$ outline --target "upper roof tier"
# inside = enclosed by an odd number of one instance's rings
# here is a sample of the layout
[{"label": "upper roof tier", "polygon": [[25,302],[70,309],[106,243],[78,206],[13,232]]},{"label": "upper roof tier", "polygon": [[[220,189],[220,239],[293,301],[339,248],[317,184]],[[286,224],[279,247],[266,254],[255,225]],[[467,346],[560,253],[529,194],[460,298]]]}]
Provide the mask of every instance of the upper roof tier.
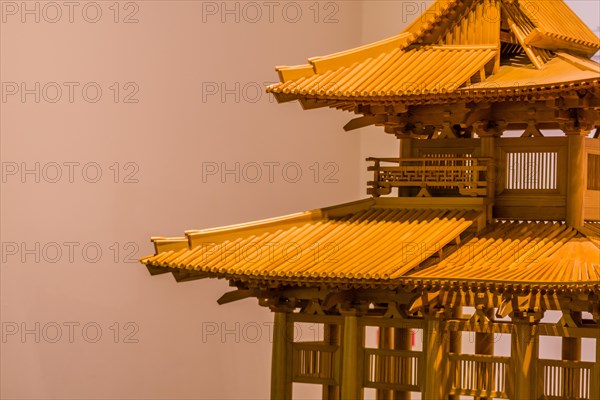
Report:
[{"label": "upper roof tier", "polygon": [[434,97],[441,103],[455,97],[505,97],[525,91],[545,92],[558,92],[580,87],[600,86],[600,64],[589,59],[600,49],[600,40],[562,0],[438,0],[399,35],[375,43],[327,56],[310,58],[307,65],[277,67],[281,82],[266,89],[275,95],[278,101],[300,100],[305,102],[325,100],[326,105],[342,101],[369,101],[378,100],[411,102]]}]

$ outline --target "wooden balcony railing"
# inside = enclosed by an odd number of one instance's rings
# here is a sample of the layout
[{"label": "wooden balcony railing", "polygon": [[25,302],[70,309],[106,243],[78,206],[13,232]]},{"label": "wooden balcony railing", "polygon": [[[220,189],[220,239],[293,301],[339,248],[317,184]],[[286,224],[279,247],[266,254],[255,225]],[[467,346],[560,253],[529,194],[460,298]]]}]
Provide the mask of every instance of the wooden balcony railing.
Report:
[{"label": "wooden balcony railing", "polygon": [[483,397],[503,398],[508,399],[507,380],[510,358],[487,355],[475,355],[455,354],[451,353],[449,356],[451,376],[451,383],[450,394]]},{"label": "wooden balcony railing", "polygon": [[366,348],[365,352],[364,387],[379,389],[386,389],[406,391],[421,391],[421,386],[419,374],[419,364],[421,360],[422,353],[413,351],[374,349]]},{"label": "wooden balcony railing", "polygon": [[582,400],[591,398],[590,393],[592,379],[596,380],[600,377],[592,377],[593,362],[570,361],[560,360],[548,360],[540,359],[538,370],[540,386],[538,389],[540,395],[540,399],[549,399],[553,400],[566,399]]},{"label": "wooden balcony railing", "polygon": [[462,158],[450,158],[442,157],[438,158],[429,157],[425,158],[366,158],[370,162],[374,162],[374,166],[369,166],[368,170],[374,172],[374,180],[369,182],[368,193],[376,197],[391,194],[392,188],[407,187],[416,187],[421,189],[416,196],[431,196],[429,189],[443,189],[456,190],[458,194],[466,196],[486,196],[488,188],[488,170],[491,159],[487,158],[466,157]]},{"label": "wooden balcony railing", "polygon": [[336,373],[339,369],[339,360],[338,347],[334,345],[328,345],[322,342],[299,342],[293,344],[293,382],[331,385],[336,383]]}]

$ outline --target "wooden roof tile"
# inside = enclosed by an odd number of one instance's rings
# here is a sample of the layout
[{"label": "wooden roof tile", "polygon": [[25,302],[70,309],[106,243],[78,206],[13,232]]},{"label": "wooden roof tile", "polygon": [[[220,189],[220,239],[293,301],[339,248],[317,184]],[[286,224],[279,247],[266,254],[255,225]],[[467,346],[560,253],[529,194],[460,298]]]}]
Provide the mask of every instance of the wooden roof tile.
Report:
[{"label": "wooden roof tile", "polygon": [[259,222],[215,229],[188,231],[185,238],[155,238],[156,254],[140,260],[154,273],[161,269],[168,271],[189,271],[211,277],[250,281],[278,281],[293,285],[314,283],[371,285],[423,284],[427,282],[471,282],[491,284],[562,285],[600,285],[600,246],[593,240],[598,231],[597,224],[588,223],[584,234],[559,222],[531,221],[501,221],[492,225],[486,231],[461,241],[457,240],[472,224],[478,213],[463,210],[409,209],[390,207],[381,204],[365,203],[358,209],[345,205]]},{"label": "wooden roof tile", "polygon": [[[331,55],[309,59],[309,64],[292,67],[277,67],[281,82],[266,88],[280,101],[301,100],[324,101],[334,108],[342,101],[385,101],[422,102],[424,96],[454,99],[457,94],[470,96],[473,88],[488,86],[491,90],[477,93],[475,97],[511,99],[492,89],[499,88],[545,91],[573,84],[598,87],[599,65],[589,59],[600,47],[599,39],[562,0],[438,0],[400,34],[388,39]],[[514,63],[498,68],[499,58],[504,57],[501,29],[510,27],[513,42],[509,45],[522,51],[532,63],[528,65]],[[496,19],[491,18],[490,8],[496,10]]]}]

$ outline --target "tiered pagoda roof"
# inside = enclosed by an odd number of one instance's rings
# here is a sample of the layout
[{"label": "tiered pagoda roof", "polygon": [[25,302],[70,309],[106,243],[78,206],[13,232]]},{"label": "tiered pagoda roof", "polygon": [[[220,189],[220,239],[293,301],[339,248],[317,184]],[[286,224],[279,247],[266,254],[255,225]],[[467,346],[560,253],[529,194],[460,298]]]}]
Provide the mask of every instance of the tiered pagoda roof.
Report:
[{"label": "tiered pagoda roof", "polygon": [[172,272],[178,281],[209,277],[261,284],[305,285],[320,284],[330,286],[385,287],[433,285],[444,286],[468,286],[481,284],[496,288],[519,286],[523,288],[564,288],[582,290],[600,286],[600,249],[598,241],[598,224],[589,223],[586,235],[559,222],[517,221],[500,221],[477,233],[473,227],[478,216],[477,211],[432,209],[407,209],[394,207],[394,199],[368,199],[368,200],[257,222],[215,229],[187,231],[184,238],[153,238],[157,254],[141,259],[152,273]]},{"label": "tiered pagoda roof", "polygon": [[590,59],[600,48],[599,39],[562,0],[438,0],[419,18],[398,35],[375,43],[327,56],[310,58],[306,65],[277,67],[281,83],[270,86],[268,90],[280,101],[298,100],[307,108],[327,106],[354,111],[354,104],[379,102],[409,104],[442,103],[454,100],[487,100],[492,101],[540,98],[583,88],[600,87],[600,65]]},{"label": "tiered pagoda roof", "polygon": [[[584,227],[569,225],[560,220],[565,214],[565,189],[539,187],[538,193],[549,194],[544,203],[552,221],[495,219],[492,211],[495,182],[490,181],[470,192],[479,202],[408,201],[378,198],[269,220],[223,228],[189,231],[182,238],[153,238],[156,254],[142,259],[152,274],[172,272],[179,281],[210,277],[260,285],[312,285],[364,287],[484,285],[498,290],[509,285],[524,288],[567,288],[578,290],[600,286],[600,249],[598,223],[586,223]],[[463,140],[450,126],[467,127],[478,122],[494,122],[497,126],[528,127],[523,136],[541,136],[540,127],[553,129],[568,121],[576,129],[597,126],[600,107],[600,64],[589,59],[600,49],[600,39],[560,0],[438,0],[419,18],[397,36],[337,54],[309,59],[309,64],[292,67],[277,67],[282,82],[267,88],[281,101],[299,100],[305,108],[334,107],[366,115],[346,125],[349,130],[372,124],[394,124],[431,125],[442,132],[437,138],[451,137]],[[459,158],[445,160],[460,175],[475,165],[475,152],[457,147],[441,152],[448,157],[462,157],[463,166],[453,165]],[[519,208],[519,217],[541,202],[535,194],[528,200],[503,199],[502,209]],[[458,99],[472,102],[449,110],[414,109],[424,103],[449,104]],[[486,104],[517,100],[524,107],[490,111]],[[542,150],[561,159],[568,149],[566,141],[560,149]],[[520,168],[531,168],[533,157],[520,157]],[[563,170],[551,174],[564,187]],[[450,171],[437,183],[449,187]],[[477,178],[483,170],[474,169],[467,173]],[[458,182],[459,192],[471,183]],[[420,172],[409,166],[401,171]],[[536,173],[546,173],[541,163]],[[439,139],[440,150],[447,146]]]},{"label": "tiered pagoda roof", "polygon": [[[188,231],[180,238],[154,237],[155,254],[141,259],[151,274],[172,273],[178,282],[212,277],[226,279],[235,289],[219,298],[219,305],[251,297],[274,312],[271,399],[293,399],[293,383],[321,384],[324,399],[358,399],[364,397],[364,388],[376,389],[376,398],[408,398],[408,392],[420,391],[423,399],[458,397],[523,399],[600,398],[600,354],[600,138],[589,133],[600,125],[600,65],[589,58],[600,49],[600,41],[561,0],[438,0],[419,18],[395,37],[345,52],[309,59],[309,65],[277,68],[282,82],[267,88],[280,101],[299,100],[304,108],[333,107],[364,115],[345,125],[348,130],[376,124],[399,138],[398,158],[369,158],[373,179],[367,192],[374,198],[256,222],[219,228]],[[539,336],[562,336],[562,361],[539,358]],[[322,323],[323,339],[308,342],[293,340],[295,323]],[[494,341],[496,333],[510,333],[511,357],[494,355]],[[596,363],[581,361],[581,338],[596,338]],[[475,355],[461,352],[461,332],[475,332]],[[409,340],[411,329],[421,329],[423,350],[415,351]],[[366,344],[367,327],[377,327],[377,349]],[[558,322],[543,322],[547,310],[562,310]],[[544,137],[548,129],[561,129],[566,137]],[[522,137],[506,137],[505,131],[520,131]]]}]

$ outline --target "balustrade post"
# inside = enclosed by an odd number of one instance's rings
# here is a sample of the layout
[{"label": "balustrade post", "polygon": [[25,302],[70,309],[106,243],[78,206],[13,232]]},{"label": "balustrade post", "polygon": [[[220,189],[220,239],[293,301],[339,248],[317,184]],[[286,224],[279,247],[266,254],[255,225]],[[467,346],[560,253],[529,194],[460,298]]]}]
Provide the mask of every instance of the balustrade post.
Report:
[{"label": "balustrade post", "polygon": [[373,197],[380,197],[380,192],[379,194],[380,186],[380,162],[379,160],[375,160],[374,169],[374,188]]}]

